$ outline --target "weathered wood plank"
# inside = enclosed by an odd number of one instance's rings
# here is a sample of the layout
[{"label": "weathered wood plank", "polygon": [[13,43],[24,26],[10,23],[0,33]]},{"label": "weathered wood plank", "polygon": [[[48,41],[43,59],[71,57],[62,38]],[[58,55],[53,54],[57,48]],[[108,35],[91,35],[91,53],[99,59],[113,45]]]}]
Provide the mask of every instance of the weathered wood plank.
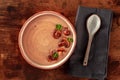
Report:
[{"label": "weathered wood plank", "polygon": [[[108,68],[108,75],[107,79],[110,80],[120,80],[120,36],[120,0],[33,0],[0,0],[0,74],[0,80],[61,80],[61,78],[64,80],[87,80],[89,79],[85,79],[72,77],[64,73],[64,65],[59,68],[55,70],[46,71],[37,69],[31,66],[25,62],[20,53],[18,46],[18,34],[20,30],[20,29],[25,21],[27,19],[32,15],[37,12],[43,11],[46,10],[51,10],[59,12],[65,16],[74,24],[75,22],[75,18],[77,9],[79,5],[90,7],[103,8],[113,10],[114,14],[113,19],[113,23],[111,32],[110,45],[109,61]],[[34,73],[34,77],[33,75]]]}]

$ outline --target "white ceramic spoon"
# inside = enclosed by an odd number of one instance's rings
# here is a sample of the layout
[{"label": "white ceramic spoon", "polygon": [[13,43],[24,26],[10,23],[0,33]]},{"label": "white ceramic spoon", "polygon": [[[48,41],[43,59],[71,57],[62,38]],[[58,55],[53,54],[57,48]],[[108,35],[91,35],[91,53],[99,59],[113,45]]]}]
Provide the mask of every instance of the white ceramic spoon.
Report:
[{"label": "white ceramic spoon", "polygon": [[101,24],[101,21],[99,16],[95,14],[94,14],[90,16],[87,21],[87,29],[89,36],[89,38],[87,47],[84,59],[83,64],[83,66],[87,66],[89,57],[90,50],[92,41],[95,34],[99,29]]}]

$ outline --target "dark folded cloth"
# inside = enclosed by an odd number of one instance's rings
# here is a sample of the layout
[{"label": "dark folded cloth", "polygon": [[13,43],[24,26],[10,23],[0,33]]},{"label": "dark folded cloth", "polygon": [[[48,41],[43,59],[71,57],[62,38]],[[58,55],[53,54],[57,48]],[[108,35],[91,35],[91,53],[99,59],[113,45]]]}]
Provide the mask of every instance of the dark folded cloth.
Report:
[{"label": "dark folded cloth", "polygon": [[[77,34],[77,44],[74,52],[70,59],[69,58],[68,65],[68,73],[74,76],[79,77],[92,78],[99,79],[101,80],[105,78],[107,74],[107,64],[108,60],[109,44],[109,39],[110,31],[112,20],[112,13],[113,15],[112,11],[104,9],[89,8],[80,6],[78,9],[78,10],[76,18],[76,26],[75,26]],[[101,25],[100,29],[96,34],[94,37],[91,47],[89,58],[88,66],[84,67],[83,64],[84,57],[87,45],[88,39],[88,33],[86,27],[86,22],[87,18],[92,14],[97,14],[101,19]]]}]

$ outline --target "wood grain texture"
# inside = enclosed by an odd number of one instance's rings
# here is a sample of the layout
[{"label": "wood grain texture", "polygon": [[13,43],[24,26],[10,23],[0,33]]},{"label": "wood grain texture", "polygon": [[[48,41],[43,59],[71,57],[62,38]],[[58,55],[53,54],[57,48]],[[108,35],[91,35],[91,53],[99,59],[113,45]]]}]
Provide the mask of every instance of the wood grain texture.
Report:
[{"label": "wood grain texture", "polygon": [[79,5],[91,7],[102,8],[113,10],[114,14],[113,19],[113,23],[111,32],[109,57],[108,70],[108,76],[106,80],[120,80],[120,0],[0,0],[0,80],[87,80],[89,79],[77,78],[73,77],[66,74],[65,75],[64,69],[64,65],[58,68],[58,69],[46,71],[44,70],[37,69],[31,66],[25,62],[20,53],[18,46],[18,42],[17,40],[19,31],[26,19],[27,19],[35,13],[38,12],[46,10],[51,10],[59,12],[63,15],[67,17],[72,23],[73,25],[75,22],[75,18],[77,9]]}]

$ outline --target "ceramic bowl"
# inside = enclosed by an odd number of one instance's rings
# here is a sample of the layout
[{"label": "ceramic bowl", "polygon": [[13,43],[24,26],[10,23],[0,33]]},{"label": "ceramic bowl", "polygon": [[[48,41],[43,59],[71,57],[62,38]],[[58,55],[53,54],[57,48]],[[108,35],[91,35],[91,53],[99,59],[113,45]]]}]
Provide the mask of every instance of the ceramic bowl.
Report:
[{"label": "ceramic bowl", "polygon": [[[74,27],[70,22],[69,20],[59,13],[52,11],[43,11],[38,13],[37,13],[32,16],[28,19],[26,21],[23,25],[19,33],[18,42],[20,50],[22,55],[25,60],[26,61],[31,65],[38,68],[43,69],[54,69],[62,65],[63,64],[69,59],[73,52],[76,44],[76,33]],[[29,24],[31,24],[32,21],[37,19],[38,17],[45,16],[46,15],[50,15],[55,16],[59,18],[65,22],[69,27],[70,28],[73,35],[73,41],[74,39],[72,46],[71,44],[71,48],[66,56],[60,61],[51,65],[45,65],[39,64],[30,59],[27,54],[28,54],[30,53],[26,51],[26,49],[32,49],[31,48],[31,47],[36,46],[38,45],[34,45],[34,41],[35,41],[34,39],[33,43],[29,43],[29,47],[28,45],[27,48],[25,49],[24,44],[24,38],[28,38],[29,41],[33,35],[26,33],[26,30],[30,27]],[[29,33],[31,33],[33,29],[31,29],[30,28]],[[26,35],[28,36],[23,36]],[[33,50],[34,52],[34,47]],[[51,19],[52,21],[52,18]],[[39,34],[38,35],[39,37]]]}]

